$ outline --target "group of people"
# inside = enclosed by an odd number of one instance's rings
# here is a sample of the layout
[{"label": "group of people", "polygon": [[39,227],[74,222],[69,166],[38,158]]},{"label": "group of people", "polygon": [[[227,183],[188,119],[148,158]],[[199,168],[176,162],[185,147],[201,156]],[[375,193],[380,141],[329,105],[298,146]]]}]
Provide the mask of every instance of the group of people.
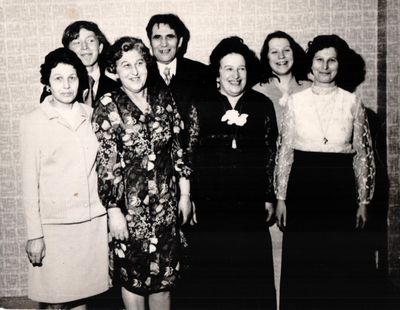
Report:
[{"label": "group of people", "polygon": [[259,59],[240,37],[223,38],[212,51],[208,66],[184,57],[191,33],[177,15],[161,14],[152,16],[146,28],[151,50],[139,38],[128,36],[118,38],[111,46],[95,22],[76,21],[65,29],[62,39],[63,46],[49,53],[40,69],[43,91],[39,106],[21,119],[21,128],[23,201],[26,212],[28,238],[26,249],[29,260],[29,297],[51,308],[85,309],[90,297],[107,291],[111,285],[119,288],[125,309],[171,309],[171,294],[175,293],[186,309],[273,309],[277,308],[271,241],[268,227],[275,222],[283,232],[283,247],[280,309],[353,309],[363,305],[366,296],[364,271],[370,259],[360,233],[367,221],[368,207],[373,195],[375,169],[369,126],[364,107],[353,91],[363,78],[349,79],[349,69],[353,71],[355,52],[338,35],[319,35],[309,42],[306,53],[290,35],[281,31],[270,33],[263,44]]}]

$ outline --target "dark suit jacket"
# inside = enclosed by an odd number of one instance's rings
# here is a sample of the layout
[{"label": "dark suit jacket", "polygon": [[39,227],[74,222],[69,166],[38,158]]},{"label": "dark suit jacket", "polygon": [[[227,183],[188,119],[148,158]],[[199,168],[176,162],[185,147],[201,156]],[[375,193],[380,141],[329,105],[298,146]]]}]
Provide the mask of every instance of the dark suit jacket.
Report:
[{"label": "dark suit jacket", "polygon": [[95,99],[95,102],[97,102],[103,95],[116,89],[120,87],[120,83],[106,76],[104,71],[101,71],[100,80],[99,78],[99,83]]},{"label": "dark suit jacket", "polygon": [[[191,108],[194,102],[199,100],[205,94],[206,94],[210,84],[210,75],[207,66],[202,63],[182,57],[177,59],[177,64],[176,73],[172,78],[169,87],[171,91],[178,108],[178,110],[185,124],[185,129],[183,132],[183,147],[186,147],[187,136],[188,134],[187,130],[190,125],[190,114]],[[165,83],[158,71],[157,68],[157,75],[161,78],[163,83]]]}]

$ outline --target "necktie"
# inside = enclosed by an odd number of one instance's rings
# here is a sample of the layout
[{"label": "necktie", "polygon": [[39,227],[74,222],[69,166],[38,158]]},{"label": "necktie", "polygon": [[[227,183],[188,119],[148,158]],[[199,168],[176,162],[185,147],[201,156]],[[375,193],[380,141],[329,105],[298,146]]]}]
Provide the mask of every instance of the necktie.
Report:
[{"label": "necktie", "polygon": [[88,90],[86,94],[85,103],[91,106],[92,108],[94,105],[94,99],[93,88],[95,81],[89,74],[88,78],[89,86]]},{"label": "necktie", "polygon": [[165,67],[163,72],[164,74],[164,79],[167,85],[169,85],[171,81],[171,76],[170,69],[169,67]]}]

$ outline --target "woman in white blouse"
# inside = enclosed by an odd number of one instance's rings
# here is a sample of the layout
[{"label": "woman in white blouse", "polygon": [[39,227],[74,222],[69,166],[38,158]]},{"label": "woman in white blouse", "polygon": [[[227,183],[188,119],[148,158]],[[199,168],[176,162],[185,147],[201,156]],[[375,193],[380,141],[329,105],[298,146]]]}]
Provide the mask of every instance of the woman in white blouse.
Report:
[{"label": "woman in white blouse", "polygon": [[346,42],[336,35],[322,35],[315,38],[309,45],[307,52],[308,65],[313,78],[313,86],[290,96],[283,118],[275,178],[275,190],[278,201],[276,213],[278,225],[284,232],[281,290],[281,309],[353,309],[360,305],[365,293],[362,278],[366,269],[368,255],[362,245],[359,230],[365,227],[367,219],[367,207],[373,195],[375,170],[369,127],[364,107],[357,96],[342,88],[347,85],[349,64],[356,53],[350,49]]}]

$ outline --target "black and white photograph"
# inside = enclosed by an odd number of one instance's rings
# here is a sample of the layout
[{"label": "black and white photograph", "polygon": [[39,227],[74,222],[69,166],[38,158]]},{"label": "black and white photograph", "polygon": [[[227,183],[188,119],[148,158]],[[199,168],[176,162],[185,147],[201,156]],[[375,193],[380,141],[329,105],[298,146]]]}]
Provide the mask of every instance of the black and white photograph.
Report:
[{"label": "black and white photograph", "polygon": [[151,310],[400,310],[400,2],[395,0],[0,0],[0,309]]}]

